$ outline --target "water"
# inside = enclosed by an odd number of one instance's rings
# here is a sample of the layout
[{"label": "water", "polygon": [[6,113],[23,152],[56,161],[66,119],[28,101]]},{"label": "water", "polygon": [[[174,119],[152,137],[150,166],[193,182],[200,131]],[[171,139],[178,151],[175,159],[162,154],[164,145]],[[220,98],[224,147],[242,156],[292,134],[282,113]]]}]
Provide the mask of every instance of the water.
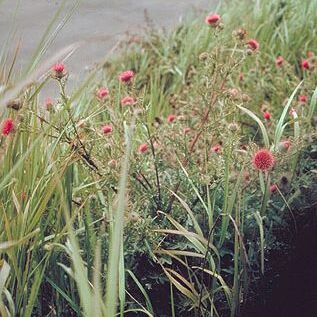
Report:
[{"label": "water", "polygon": [[[103,37],[103,41],[97,41],[85,45],[67,61],[67,67],[70,71],[72,80],[79,79],[92,64],[103,58],[126,32],[140,32],[145,25],[144,10],[147,10],[148,14],[159,27],[172,27],[178,23],[180,18],[185,16],[191,12],[193,8],[210,12],[214,6],[214,0],[120,0],[113,1],[107,0],[82,0],[71,19],[58,35],[45,56],[45,58],[51,56],[60,49],[79,40]],[[50,20],[59,7],[62,1],[58,0],[4,0],[0,1],[0,43],[4,43],[8,33],[15,27],[16,31],[13,46],[21,39],[21,47],[18,58],[18,68],[26,64],[30,58]],[[68,0],[64,12],[75,2]],[[13,17],[17,7],[17,15],[13,24]]]}]

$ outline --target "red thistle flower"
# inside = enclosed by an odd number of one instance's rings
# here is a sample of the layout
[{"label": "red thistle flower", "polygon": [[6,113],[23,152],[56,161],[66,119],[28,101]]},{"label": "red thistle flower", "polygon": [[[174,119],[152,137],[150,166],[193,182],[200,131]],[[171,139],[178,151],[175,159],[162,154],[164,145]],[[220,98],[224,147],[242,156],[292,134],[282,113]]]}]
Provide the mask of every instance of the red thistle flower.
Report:
[{"label": "red thistle flower", "polygon": [[124,83],[130,82],[135,75],[134,71],[128,70],[123,72],[119,75],[119,80],[122,82],[126,82]]},{"label": "red thistle flower", "polygon": [[266,171],[271,169],[274,166],[275,160],[273,155],[269,150],[265,149],[259,149],[254,155],[252,159],[252,160],[254,167],[255,168],[262,171]]},{"label": "red thistle flower", "polygon": [[212,152],[217,153],[219,153],[221,150],[221,146],[222,145],[218,144],[216,145],[211,148]]},{"label": "red thistle flower", "polygon": [[148,144],[146,143],[142,144],[141,144],[138,149],[139,153],[143,153],[147,151],[148,149]]},{"label": "red thistle flower", "polygon": [[263,115],[264,119],[268,121],[271,119],[271,115],[270,112],[266,111],[263,113]]},{"label": "red thistle flower", "polygon": [[271,184],[269,188],[270,193],[272,193],[276,192],[278,188],[276,184]]},{"label": "red thistle flower", "polygon": [[171,114],[169,116],[168,114],[167,120],[170,124],[171,123],[175,121],[177,117],[175,116],[177,115]]},{"label": "red thistle flower", "polygon": [[306,104],[308,101],[308,97],[305,95],[301,95],[298,97],[298,101],[302,104]]},{"label": "red thistle flower", "polygon": [[53,107],[54,102],[52,98],[51,97],[47,97],[45,100],[45,106],[48,111],[52,109]]},{"label": "red thistle flower", "polygon": [[106,87],[102,87],[100,88],[96,91],[96,95],[99,100],[103,100],[105,98],[109,95],[109,91]]},{"label": "red thistle flower", "polygon": [[249,48],[254,51],[259,49],[260,45],[255,39],[250,39],[247,43]]},{"label": "red thistle flower", "polygon": [[310,64],[308,60],[302,60],[301,64],[301,68],[304,70],[309,70],[310,68]]},{"label": "red thistle flower", "polygon": [[124,96],[121,100],[121,104],[125,106],[127,106],[134,105],[136,101],[135,100],[133,97],[127,96],[125,98]]},{"label": "red thistle flower", "polygon": [[110,134],[113,130],[112,125],[108,124],[110,125],[104,125],[101,129],[103,134],[105,135]]},{"label": "red thistle flower", "polygon": [[2,124],[1,132],[3,136],[8,136],[12,131],[13,133],[14,127],[14,123],[13,119],[9,118],[7,119],[5,119]]},{"label": "red thistle flower", "polygon": [[211,26],[216,26],[220,20],[221,19],[220,15],[216,14],[212,14],[214,15],[208,15],[205,19],[206,24],[207,24]]},{"label": "red thistle flower", "polygon": [[284,63],[284,58],[281,56],[280,56],[276,58],[275,63],[277,67],[281,67]]}]

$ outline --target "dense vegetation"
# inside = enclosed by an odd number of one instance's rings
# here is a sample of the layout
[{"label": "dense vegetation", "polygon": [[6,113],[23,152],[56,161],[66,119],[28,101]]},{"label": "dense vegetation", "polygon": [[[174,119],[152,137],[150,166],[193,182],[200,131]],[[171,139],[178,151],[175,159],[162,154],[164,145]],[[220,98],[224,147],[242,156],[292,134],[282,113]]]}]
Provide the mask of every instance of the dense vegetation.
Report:
[{"label": "dense vegetation", "polygon": [[[0,212],[0,316],[114,316],[117,311],[122,316],[237,316],[242,306],[253,298],[259,282],[270,268],[268,256],[272,250],[287,248],[279,233],[296,231],[297,216],[314,203],[313,198],[316,191],[316,162],[317,44],[316,39],[317,1],[265,1],[231,1],[218,9],[219,15],[199,13],[172,31],[157,31],[150,24],[145,37],[131,37],[122,46],[119,54],[96,67],[78,89],[69,90],[67,64],[60,60],[47,72],[41,73],[37,54],[22,81],[12,73],[15,60],[3,49],[0,59],[0,103],[2,114],[0,146]],[[41,91],[49,82],[53,82],[61,89],[58,98],[47,98],[44,105],[39,101]]]}]

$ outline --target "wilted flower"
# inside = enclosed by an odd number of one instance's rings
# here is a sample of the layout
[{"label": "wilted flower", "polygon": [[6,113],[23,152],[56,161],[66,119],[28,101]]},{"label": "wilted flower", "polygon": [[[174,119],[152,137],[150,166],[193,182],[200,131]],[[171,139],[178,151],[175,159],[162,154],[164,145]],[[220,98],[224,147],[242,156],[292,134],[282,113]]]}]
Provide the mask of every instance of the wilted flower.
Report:
[{"label": "wilted flower", "polygon": [[275,63],[277,67],[281,67],[284,63],[284,58],[281,56],[280,56],[276,58]]},{"label": "wilted flower", "polygon": [[4,120],[2,124],[1,131],[1,132],[3,136],[8,136],[12,131],[13,133],[14,127],[14,123],[13,119],[9,118],[8,118]]},{"label": "wilted flower", "polygon": [[238,123],[234,122],[233,122],[228,125],[228,129],[233,132],[235,132],[239,130],[239,126]]},{"label": "wilted flower", "polygon": [[108,124],[110,125],[106,125],[102,126],[102,127],[101,129],[103,134],[105,135],[110,134],[113,130],[112,125]]},{"label": "wilted flower", "polygon": [[7,104],[7,108],[12,109],[17,111],[21,109],[23,104],[21,100],[20,99],[16,99],[14,100],[10,100]]},{"label": "wilted flower", "polygon": [[141,144],[138,149],[139,153],[143,153],[147,151],[148,149],[148,144],[146,143],[142,144]]},{"label": "wilted flower", "polygon": [[268,150],[266,149],[259,149],[254,155],[252,159],[253,165],[256,169],[263,171],[265,171],[269,170],[273,167],[275,162],[273,154]]},{"label": "wilted flower", "polygon": [[250,39],[247,43],[249,48],[254,51],[259,49],[259,45],[260,46],[258,42],[254,39]]},{"label": "wilted flower", "polygon": [[247,32],[244,28],[240,28],[236,30],[233,33],[233,35],[239,39],[240,40],[241,40],[245,39]]},{"label": "wilted flower", "polygon": [[280,152],[285,152],[289,149],[291,145],[291,141],[287,140],[283,140],[285,141],[281,141],[278,145],[277,147]]},{"label": "wilted flower", "polygon": [[123,72],[119,75],[119,80],[122,82],[126,82],[124,83],[130,82],[135,75],[135,74],[132,70],[128,70]]},{"label": "wilted flower", "polygon": [[239,95],[239,90],[235,88],[232,88],[228,89],[228,94],[230,97],[231,98],[234,100],[238,99]]},{"label": "wilted flower", "polygon": [[121,100],[121,104],[125,106],[127,106],[134,105],[136,101],[135,100],[134,98],[130,96],[125,96],[127,97],[123,97]]},{"label": "wilted flower", "polygon": [[219,22],[221,18],[220,15],[216,14],[211,14],[213,15],[208,15],[205,20],[205,22],[209,25],[213,26],[217,26],[217,25]]},{"label": "wilted flower", "polygon": [[105,98],[109,95],[109,91],[106,87],[102,87],[100,88],[96,91],[96,95],[99,100],[103,100]]}]

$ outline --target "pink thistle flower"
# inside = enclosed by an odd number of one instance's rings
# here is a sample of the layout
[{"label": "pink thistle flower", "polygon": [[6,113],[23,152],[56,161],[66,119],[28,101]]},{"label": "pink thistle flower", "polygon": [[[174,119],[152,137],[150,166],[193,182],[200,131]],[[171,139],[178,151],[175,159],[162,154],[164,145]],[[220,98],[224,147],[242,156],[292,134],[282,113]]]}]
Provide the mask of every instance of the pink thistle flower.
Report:
[{"label": "pink thistle flower", "polygon": [[191,128],[187,127],[185,128],[184,128],[183,132],[184,130],[184,134],[187,134],[191,132]]},{"label": "pink thistle flower", "polygon": [[217,153],[219,153],[221,150],[221,146],[222,145],[218,144],[216,145],[215,145],[211,148],[212,152]]},{"label": "pink thistle flower", "polygon": [[53,65],[52,70],[54,78],[55,77],[59,79],[60,79],[65,76],[66,72],[65,73],[65,68],[64,64],[60,63]]},{"label": "pink thistle flower", "polygon": [[301,68],[304,70],[309,70],[310,68],[310,64],[308,60],[302,60],[301,64]]},{"label": "pink thistle flower", "polygon": [[275,160],[273,155],[269,150],[265,149],[259,149],[254,155],[252,159],[253,164],[254,168],[259,169],[257,170],[265,171],[269,170],[274,166]]},{"label": "pink thistle flower", "polygon": [[277,67],[281,67],[284,63],[285,61],[283,57],[281,56],[280,56],[276,58],[275,63]]},{"label": "pink thistle flower", "polygon": [[306,104],[308,101],[308,97],[305,95],[301,95],[298,97],[298,101],[302,104]]},{"label": "pink thistle flower", "polygon": [[96,91],[96,95],[99,100],[103,100],[105,98],[109,95],[109,90],[105,87],[101,87]]},{"label": "pink thistle flower", "polygon": [[126,96],[121,99],[121,104],[125,106],[130,106],[135,104],[136,102],[134,98],[130,96]]},{"label": "pink thistle flower", "polygon": [[45,100],[45,106],[48,111],[52,109],[54,104],[54,102],[52,98],[51,97],[47,97]]},{"label": "pink thistle flower", "polygon": [[247,43],[249,48],[254,51],[259,49],[260,45],[255,39],[250,39]]},{"label": "pink thistle flower", "polygon": [[220,15],[216,14],[212,14],[214,15],[208,15],[205,19],[206,24],[207,24],[211,26],[216,26],[220,20],[221,19]]},{"label": "pink thistle flower", "polygon": [[110,134],[113,130],[112,126],[110,123],[109,125],[105,125],[101,127],[103,128],[101,128],[103,134],[106,135]]},{"label": "pink thistle flower", "polygon": [[175,121],[177,117],[175,116],[177,115],[171,114],[169,116],[168,114],[167,120],[170,124],[171,123]]},{"label": "pink thistle flower", "polygon": [[128,70],[123,72],[119,75],[119,80],[122,82],[126,82],[124,83],[130,82],[135,75],[134,71]]},{"label": "pink thistle flower", "polygon": [[139,154],[140,153],[143,153],[147,151],[148,149],[148,144],[146,143],[142,144],[141,144],[138,149]]},{"label": "pink thistle flower", "polygon": [[60,63],[56,63],[58,64],[53,65],[52,70],[57,73],[63,73],[65,69],[65,68],[64,64]]},{"label": "pink thistle flower", "polygon": [[13,119],[9,118],[8,118],[4,120],[2,124],[1,131],[1,132],[3,136],[8,136],[12,131],[13,133],[14,127],[14,123]]},{"label": "pink thistle flower", "polygon": [[267,111],[266,110],[263,114],[263,118],[267,121],[269,121],[271,118],[271,113]]},{"label": "pink thistle flower", "polygon": [[270,193],[275,193],[276,192],[278,188],[276,184],[271,184],[269,188]]}]

